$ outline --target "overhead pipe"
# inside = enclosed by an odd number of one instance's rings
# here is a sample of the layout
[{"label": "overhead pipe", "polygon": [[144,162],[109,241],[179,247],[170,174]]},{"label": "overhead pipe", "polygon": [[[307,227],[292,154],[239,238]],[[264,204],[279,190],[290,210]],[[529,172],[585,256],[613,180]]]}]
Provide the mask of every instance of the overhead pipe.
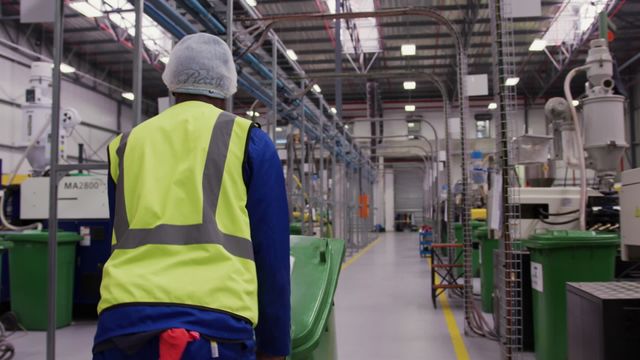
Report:
[{"label": "overhead pipe", "polygon": [[[145,7],[145,10],[149,9],[148,15],[160,24],[164,28],[169,31],[179,39],[189,33],[198,32],[191,24],[178,21],[170,21],[180,15],[163,0],[152,0],[154,5],[163,4],[156,7]],[[262,89],[258,82],[252,79],[247,74],[240,74],[239,83],[243,88],[269,106],[273,107],[268,93]],[[270,71],[265,67],[251,54],[247,54],[243,59],[248,61],[251,65],[257,66],[253,69],[268,79],[272,78]],[[214,24],[212,29],[224,31],[224,27],[213,17],[209,13],[202,14],[201,18],[208,19]],[[202,11],[207,12],[197,1],[189,0],[179,0],[187,5],[190,5],[192,10]],[[337,156],[350,162],[342,146],[338,146]],[[315,124],[318,124],[313,111],[306,106],[304,108],[305,114],[311,119],[315,120]],[[287,119],[295,125],[297,116],[291,116]],[[318,132],[314,132],[313,137],[315,139],[319,138]],[[283,87],[286,93],[290,94],[289,90]],[[350,147],[353,151],[353,145],[346,142]],[[179,25],[185,28],[179,29],[175,28]],[[342,145],[340,141],[336,141],[336,145]],[[328,134],[332,137],[336,134]],[[330,147],[329,142],[325,146]],[[152,10],[158,10],[156,13]],[[253,86],[249,85],[253,83]]]}]

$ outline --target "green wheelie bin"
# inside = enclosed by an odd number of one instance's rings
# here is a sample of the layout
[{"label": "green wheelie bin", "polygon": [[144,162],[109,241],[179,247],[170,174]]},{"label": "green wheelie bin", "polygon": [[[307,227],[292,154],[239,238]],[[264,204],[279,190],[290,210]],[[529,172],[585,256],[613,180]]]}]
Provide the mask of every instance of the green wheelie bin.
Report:
[{"label": "green wheelie bin", "polygon": [[480,256],[479,260],[480,266],[481,290],[481,304],[482,310],[486,313],[493,313],[493,299],[492,295],[494,290],[494,278],[493,255],[494,250],[498,250],[499,244],[497,239],[489,238],[488,228],[485,225],[476,230],[475,237],[479,243],[479,248]]},{"label": "green wheelie bin", "polygon": [[535,349],[536,359],[555,360],[567,360],[566,282],[603,282],[613,280],[616,253],[620,243],[619,236],[615,234],[580,231],[554,230],[532,235],[529,239],[522,241],[523,245],[530,249],[531,257],[531,280],[533,291],[533,306]]},{"label": "green wheelie bin", "polygon": [[290,235],[301,235],[302,233],[302,224],[299,222],[292,222],[290,225]]},{"label": "green wheelie bin", "polygon": [[[480,271],[479,257],[478,244],[476,236],[475,238],[475,233],[481,226],[486,226],[486,222],[482,221],[474,221],[469,222],[471,223],[471,231],[473,244],[472,259],[472,276],[477,277]],[[462,223],[454,223],[454,229],[455,233],[456,243],[461,244],[463,243],[463,230]],[[459,268],[454,269],[454,274],[457,276],[463,272],[463,270]],[[455,256],[458,259],[458,255],[462,253],[463,249],[456,249]],[[461,254],[459,263],[463,263],[463,258]]]},{"label": "green wheelie bin", "polygon": [[291,255],[293,259],[293,265],[291,279],[292,327],[292,347],[291,360],[332,360],[337,358],[336,339],[333,304],[333,300],[345,251],[344,241],[340,240],[299,236],[291,236]]},{"label": "green wheelie bin", "polygon": [[[47,330],[47,308],[48,299],[47,295],[48,277],[48,231],[29,231],[6,235],[5,239],[13,243],[13,247],[9,252],[9,265],[11,310],[15,313],[20,324],[28,330]],[[76,252],[76,243],[82,239],[78,234],[69,232],[58,232],[57,237],[58,250],[57,269],[56,314],[56,327],[63,327],[69,325],[72,319],[75,256]]]},{"label": "green wheelie bin", "polygon": [[[2,278],[2,261],[4,257],[4,253],[8,251],[12,248],[13,248],[13,243],[5,240],[5,234],[1,233],[0,234],[0,281]],[[9,285],[5,283],[0,283],[0,288],[2,288],[3,289]]]}]

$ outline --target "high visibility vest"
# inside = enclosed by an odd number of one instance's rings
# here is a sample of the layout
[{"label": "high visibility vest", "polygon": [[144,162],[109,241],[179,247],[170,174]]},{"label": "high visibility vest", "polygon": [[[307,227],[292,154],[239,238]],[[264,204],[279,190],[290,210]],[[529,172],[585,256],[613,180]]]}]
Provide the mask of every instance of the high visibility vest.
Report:
[{"label": "high visibility vest", "polygon": [[258,320],[257,281],[247,208],[247,191],[243,177],[243,167],[251,122],[220,110],[203,102],[190,101],[178,104],[137,126],[131,131],[118,136],[109,146],[111,176],[116,183],[116,206],[111,256],[104,267],[98,313],[115,306],[128,305],[161,304],[186,306],[223,312],[246,320],[255,326]]}]

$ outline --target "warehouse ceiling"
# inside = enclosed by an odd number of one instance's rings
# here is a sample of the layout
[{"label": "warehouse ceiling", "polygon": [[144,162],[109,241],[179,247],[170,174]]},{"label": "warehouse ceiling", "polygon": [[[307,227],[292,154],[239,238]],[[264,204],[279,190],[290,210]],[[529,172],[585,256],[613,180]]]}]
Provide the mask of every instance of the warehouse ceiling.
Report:
[{"label": "warehouse ceiling", "polygon": [[[438,76],[452,92],[456,74],[455,49],[452,40],[443,27],[432,20],[414,15],[343,21],[343,41],[346,51],[343,57],[343,95],[346,102],[359,103],[365,101],[365,87],[367,80],[378,82],[383,101],[405,101],[440,98],[437,89],[420,74],[425,73]],[[520,79],[517,92],[531,100],[559,94],[562,79],[566,69],[582,62],[586,54],[589,39],[598,34],[595,24],[574,47],[553,45],[547,47],[548,52],[530,52],[529,47],[534,39],[544,37],[546,32],[566,6],[563,0],[542,0],[541,15],[513,19],[513,35],[515,61]],[[95,76],[129,89],[132,77],[132,41],[123,14],[132,15],[129,3],[123,0],[109,0],[110,4],[121,4],[120,9],[115,9],[98,18],[87,18],[67,6],[65,18],[65,41],[66,59],[74,59],[89,64]],[[318,84],[325,99],[332,105],[336,78],[334,20],[305,20],[294,22],[279,22],[272,27],[288,49],[296,54],[280,54],[277,62],[282,72],[293,76],[294,72],[287,57],[295,58],[310,80]],[[421,6],[434,9],[451,21],[468,44],[469,74],[490,74],[492,65],[490,23],[487,1],[461,0],[349,0],[346,5],[349,11],[362,11]],[[625,65],[620,77],[623,83],[629,83],[640,61],[626,64],[640,47],[640,2],[623,0],[615,3],[608,14],[617,28],[611,47],[619,65]],[[250,14],[236,1],[234,13],[237,40],[244,48],[253,46],[252,52],[270,67],[271,42],[259,40],[266,23],[250,20]],[[258,0],[255,10],[263,16],[309,13],[327,13],[335,11],[326,0]],[[163,48],[146,41],[147,48],[143,85],[145,98],[151,101],[167,94],[160,77],[166,55]],[[30,38],[33,51],[44,51],[51,42],[51,26],[33,26],[23,24],[20,32]],[[2,25],[19,23],[19,0],[0,0]],[[215,17],[224,23],[226,4],[218,0],[199,1]],[[248,108],[254,99],[241,91],[235,99],[237,108]],[[203,27],[180,6],[181,1],[169,1],[195,26],[204,32]],[[407,44],[415,45],[416,53],[412,56],[402,56],[400,47]],[[416,89],[408,91],[403,89],[403,81],[416,81]],[[252,71],[240,64],[242,71]],[[245,50],[238,47],[236,54]],[[269,81],[262,84],[269,88]],[[122,18],[113,18],[116,13]],[[296,82],[300,77],[291,77]]]}]

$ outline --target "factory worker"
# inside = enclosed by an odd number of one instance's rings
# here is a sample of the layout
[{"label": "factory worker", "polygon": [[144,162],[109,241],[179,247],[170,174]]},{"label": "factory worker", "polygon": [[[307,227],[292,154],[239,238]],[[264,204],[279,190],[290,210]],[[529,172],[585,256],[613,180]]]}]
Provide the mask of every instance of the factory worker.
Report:
[{"label": "factory worker", "polygon": [[99,318],[92,359],[164,359],[284,359],[290,350],[290,286],[288,209],[283,175],[276,149],[267,135],[252,122],[221,110],[225,100],[237,91],[237,75],[233,57],[226,43],[212,35],[201,33],[187,36],[175,45],[162,79],[177,100],[175,105],[116,138],[109,146],[110,200],[113,222],[112,253],[104,268],[98,312]]}]

